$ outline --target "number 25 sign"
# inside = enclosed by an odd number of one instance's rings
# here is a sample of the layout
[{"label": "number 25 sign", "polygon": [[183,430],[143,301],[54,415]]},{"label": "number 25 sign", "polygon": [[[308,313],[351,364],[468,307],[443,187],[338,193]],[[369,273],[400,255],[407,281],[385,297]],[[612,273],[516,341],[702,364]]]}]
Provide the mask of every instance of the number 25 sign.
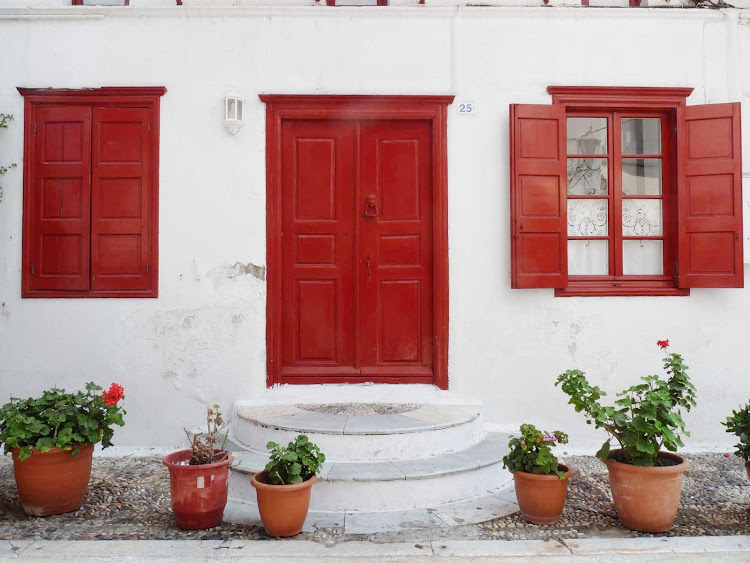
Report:
[{"label": "number 25 sign", "polygon": [[469,101],[465,101],[457,104],[456,105],[458,115],[474,115],[476,112],[476,103]]}]

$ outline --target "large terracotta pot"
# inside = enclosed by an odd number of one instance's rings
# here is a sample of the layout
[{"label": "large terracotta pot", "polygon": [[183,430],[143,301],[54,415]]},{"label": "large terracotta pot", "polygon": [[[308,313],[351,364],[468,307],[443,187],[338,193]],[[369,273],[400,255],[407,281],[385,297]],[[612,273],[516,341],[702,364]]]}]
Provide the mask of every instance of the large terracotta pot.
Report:
[{"label": "large terracotta pot", "polygon": [[669,466],[642,467],[623,463],[610,459],[617,456],[620,450],[612,450],[610,458],[603,461],[608,467],[611,493],[618,516],[623,525],[633,530],[650,533],[661,533],[670,530],[674,522],[679,507],[683,472],[688,470],[690,463],[680,455],[667,452],[660,452],[659,456],[671,458],[679,463]]},{"label": "large terracotta pot", "polygon": [[310,479],[298,484],[284,485],[275,485],[271,483],[265,471],[253,475],[251,482],[252,486],[256,488],[258,505],[261,518],[267,534],[274,537],[290,537],[300,533],[308,512],[310,501],[312,485],[318,480],[314,474]]},{"label": "large terracotta pot", "polygon": [[79,447],[79,453],[75,456],[71,455],[72,451],[53,448],[46,453],[33,448],[31,457],[23,461],[18,460],[19,449],[12,449],[15,479],[21,502],[25,513],[34,516],[49,516],[78,510],[81,506],[87,490],[92,467],[93,444],[87,444]]},{"label": "large terracotta pot", "polygon": [[559,522],[567,496],[568,485],[574,472],[564,465],[560,465],[559,469],[566,473],[562,480],[556,474],[548,475],[535,474],[519,471],[513,473],[517,501],[523,518],[528,522],[541,525],[550,525]]},{"label": "large terracotta pot", "polygon": [[234,458],[230,457],[222,461],[204,465],[184,465],[180,463],[189,460],[192,450],[182,450],[164,457],[163,464],[169,468],[171,491],[171,502],[177,526],[183,529],[192,530],[207,529],[218,525],[222,522],[223,514],[227,501],[228,489],[229,467]]}]

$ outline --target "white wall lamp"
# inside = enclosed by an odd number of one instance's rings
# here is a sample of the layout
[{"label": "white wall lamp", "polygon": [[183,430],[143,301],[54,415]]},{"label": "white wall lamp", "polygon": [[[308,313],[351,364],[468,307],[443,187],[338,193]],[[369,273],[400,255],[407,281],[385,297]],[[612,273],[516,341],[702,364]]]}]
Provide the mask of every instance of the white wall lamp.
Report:
[{"label": "white wall lamp", "polygon": [[226,95],[224,101],[225,110],[224,119],[224,125],[231,134],[235,135],[244,124],[244,108],[245,100],[234,90],[230,90]]}]

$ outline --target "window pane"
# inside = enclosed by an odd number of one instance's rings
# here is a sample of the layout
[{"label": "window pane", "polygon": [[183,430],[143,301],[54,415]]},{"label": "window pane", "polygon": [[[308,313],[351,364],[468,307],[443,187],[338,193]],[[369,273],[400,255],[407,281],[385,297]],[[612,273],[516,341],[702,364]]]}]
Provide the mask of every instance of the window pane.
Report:
[{"label": "window pane", "polygon": [[608,191],[608,168],[607,159],[569,158],[567,162],[568,184],[568,189],[567,193],[570,195],[607,195]]},{"label": "window pane", "polygon": [[657,199],[622,199],[622,232],[623,236],[661,236],[663,232],[662,227],[662,201]]},{"label": "window pane", "polygon": [[[622,161],[622,179],[623,193],[626,195],[661,195],[662,191],[662,178],[661,159],[642,159],[624,158]],[[570,167],[568,174],[570,178]]]},{"label": "window pane", "polygon": [[608,241],[604,240],[568,240],[568,271],[569,275],[609,275],[608,254]]},{"label": "window pane", "polygon": [[567,118],[567,136],[568,154],[607,154],[607,118]]},{"label": "window pane", "polygon": [[622,154],[626,155],[641,154],[661,154],[661,120],[658,118],[623,118],[621,122],[622,138]]},{"label": "window pane", "polygon": [[608,236],[608,200],[570,199],[567,201],[568,221],[568,236],[578,236],[582,237],[589,236]]},{"label": "window pane", "polygon": [[663,275],[663,241],[659,240],[623,240],[623,275]]}]

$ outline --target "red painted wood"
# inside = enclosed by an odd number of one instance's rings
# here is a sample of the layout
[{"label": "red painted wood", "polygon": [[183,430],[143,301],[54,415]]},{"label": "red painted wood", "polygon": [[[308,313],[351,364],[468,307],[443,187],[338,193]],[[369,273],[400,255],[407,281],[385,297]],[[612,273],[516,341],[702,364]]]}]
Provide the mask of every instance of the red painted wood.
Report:
[{"label": "red painted wood", "polygon": [[151,136],[148,127],[151,112],[144,108],[115,108],[95,107],[93,111],[92,164],[91,265],[91,290],[144,290],[150,287],[151,190],[150,175]]},{"label": "red painted wood", "polygon": [[679,287],[743,287],[742,189],[740,103],[707,105],[688,106],[678,109],[679,136],[678,142],[680,194],[678,214],[679,234]]},{"label": "red painted wood", "polygon": [[[106,87],[93,89],[74,90],[17,88],[25,99],[24,190],[23,259],[22,297],[58,298],[63,297],[90,298],[133,297],[158,297],[158,179],[159,99],[167,90],[162,87]],[[37,140],[40,125],[36,118],[37,114],[53,108],[61,109],[83,107],[88,114],[87,169],[85,176],[88,183],[91,174],[92,134],[91,115],[95,108],[138,108],[148,116],[148,122],[143,124],[150,132],[148,154],[143,160],[148,170],[142,178],[146,187],[145,198],[141,203],[148,211],[142,233],[148,231],[148,240],[141,240],[141,250],[149,255],[149,285],[142,289],[91,289],[90,272],[91,255],[90,248],[86,252],[86,283],[75,289],[48,288],[34,285],[31,272],[35,257],[35,206],[38,207],[37,168],[34,164]],[[109,254],[116,262],[128,250],[127,245],[116,245]],[[87,232],[90,236],[91,187],[86,193]],[[52,200],[47,200],[48,207],[53,204]],[[33,133],[37,124],[37,136]],[[110,149],[117,145],[109,144]]]},{"label": "red painted wood", "polygon": [[[662,118],[662,140],[664,223],[664,276],[622,276],[620,267],[611,276],[577,276],[569,279],[567,287],[555,289],[555,296],[616,296],[689,295],[689,289],[678,288],[676,280],[677,230],[677,194],[676,139],[674,133],[676,129],[676,113],[686,104],[686,97],[692,93],[692,88],[549,86],[548,91],[552,96],[553,104],[564,106],[567,115],[624,115],[653,116]],[[619,193],[621,173],[621,156],[612,143],[616,141],[619,147],[619,126],[612,123],[609,153],[615,153],[610,175],[611,194],[610,217],[620,217],[622,197]],[[611,236],[618,237],[616,245],[610,244],[610,263],[620,264],[621,258],[621,235],[619,221]]]},{"label": "red painted wood", "polygon": [[91,108],[86,106],[52,107],[38,108],[33,119],[37,129],[30,143],[32,152],[29,163],[30,179],[27,192],[29,203],[26,216],[28,261],[24,271],[29,288],[37,290],[85,290],[89,288],[90,200],[90,162]]},{"label": "red painted wood", "polygon": [[354,243],[355,239],[354,198],[355,135],[353,125],[345,121],[286,121],[282,127],[282,199],[285,203],[282,210],[282,320],[283,368],[325,365],[329,368],[353,367],[355,355],[354,344]]},{"label": "red painted wood", "polygon": [[[404,366],[421,367],[426,374],[431,373],[433,326],[432,270],[432,163],[431,128],[429,122],[380,120],[362,123],[360,130],[360,161],[358,207],[362,212],[356,215],[359,225],[359,363],[363,372],[372,376],[391,374],[402,375]],[[376,207],[368,210],[366,200],[370,194],[375,195]]]},{"label": "red painted wood", "polygon": [[566,207],[566,188],[567,178],[566,163],[565,112],[562,106],[522,105],[515,104],[510,106],[511,140],[511,241],[512,249],[511,256],[512,288],[562,288],[567,286],[568,280],[567,268]]},{"label": "red painted wood", "polygon": [[[260,95],[261,100],[267,104],[266,122],[267,206],[267,344],[268,386],[283,383],[358,383],[369,381],[380,383],[433,383],[443,389],[448,389],[447,360],[448,328],[447,178],[446,105],[452,102],[453,96],[343,96]],[[430,124],[432,153],[431,175],[433,196],[432,207],[433,284],[432,369],[422,366],[399,366],[396,373],[377,366],[386,375],[373,375],[367,368],[355,367],[315,366],[282,368],[283,344],[283,298],[284,257],[282,235],[283,194],[282,183],[282,124],[290,120],[314,121],[331,120],[348,120],[356,129],[358,120],[385,120],[423,120]],[[307,261],[325,255],[329,247],[317,238],[303,241],[303,256]],[[353,206],[353,213],[361,213],[361,209]],[[355,278],[361,271],[355,268]]]}]

